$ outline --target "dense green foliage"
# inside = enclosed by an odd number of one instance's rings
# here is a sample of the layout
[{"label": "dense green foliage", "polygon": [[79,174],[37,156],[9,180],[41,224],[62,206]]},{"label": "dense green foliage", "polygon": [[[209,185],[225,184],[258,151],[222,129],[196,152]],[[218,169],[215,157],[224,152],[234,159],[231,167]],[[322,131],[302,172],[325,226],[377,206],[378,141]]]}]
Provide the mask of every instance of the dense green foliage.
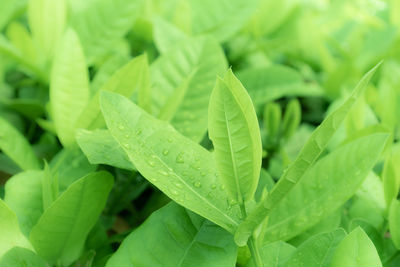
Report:
[{"label": "dense green foliage", "polygon": [[400,266],[400,13],[400,2],[395,0],[48,0],[0,0],[0,267],[91,266],[121,267],[190,266],[363,267]]}]

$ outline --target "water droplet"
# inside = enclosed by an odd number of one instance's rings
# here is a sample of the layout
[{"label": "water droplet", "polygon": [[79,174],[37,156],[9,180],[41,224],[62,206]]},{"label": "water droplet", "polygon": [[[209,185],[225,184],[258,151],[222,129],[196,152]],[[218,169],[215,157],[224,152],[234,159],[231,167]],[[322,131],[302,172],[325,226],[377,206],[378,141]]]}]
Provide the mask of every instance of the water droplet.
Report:
[{"label": "water droplet", "polygon": [[179,193],[177,190],[171,190],[171,193],[176,196],[180,194]]},{"label": "water droplet", "polygon": [[182,183],[179,183],[179,182],[174,185],[179,188],[183,188],[183,187]]},{"label": "water droplet", "polygon": [[157,178],[150,177],[152,178],[149,179],[153,182],[157,182],[158,181]]},{"label": "water droplet", "polygon": [[197,180],[194,184],[194,185],[196,188],[200,188],[201,187],[201,183],[198,181]]},{"label": "water droplet", "polygon": [[164,149],[162,153],[164,154],[162,155],[168,155],[169,151],[168,149]]},{"label": "water droplet", "polygon": [[126,133],[125,138],[129,138],[130,136],[131,135],[127,134]]},{"label": "water droplet", "polygon": [[212,184],[211,187],[211,189],[215,189],[217,187],[216,184]]},{"label": "water droplet", "polygon": [[169,175],[168,172],[164,171],[165,170],[161,170],[158,172],[162,175],[167,176]]},{"label": "water droplet", "polygon": [[229,204],[230,205],[234,205],[238,202],[234,199],[230,199]]},{"label": "water droplet", "polygon": [[128,149],[129,147],[130,149],[130,146],[127,142],[126,144],[125,142],[124,147]]},{"label": "water droplet", "polygon": [[167,141],[170,143],[172,143],[173,139],[172,138],[168,138]]},{"label": "water droplet", "polygon": [[181,154],[180,152],[176,158],[176,162],[179,163],[184,163],[183,153],[181,151]]},{"label": "water droplet", "polygon": [[206,176],[206,173],[203,171],[201,171],[200,174],[202,177]]},{"label": "water droplet", "polygon": [[221,185],[220,188],[222,190],[226,189],[225,188],[225,185]]},{"label": "water droplet", "polygon": [[143,132],[141,131],[143,130],[139,129],[136,131],[136,135],[139,135]]},{"label": "water droplet", "polygon": [[120,124],[118,127],[120,130],[124,130],[125,129],[124,125]]},{"label": "water droplet", "polygon": [[149,159],[148,164],[152,167],[154,167],[156,165],[154,161],[150,160]]}]

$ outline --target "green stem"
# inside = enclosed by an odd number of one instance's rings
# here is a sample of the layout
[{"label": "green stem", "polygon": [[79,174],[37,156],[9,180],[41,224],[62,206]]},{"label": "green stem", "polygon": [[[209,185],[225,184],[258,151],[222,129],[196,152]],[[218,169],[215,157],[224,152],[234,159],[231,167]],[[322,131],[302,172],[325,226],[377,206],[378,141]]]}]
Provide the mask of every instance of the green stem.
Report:
[{"label": "green stem", "polygon": [[[258,248],[258,244],[256,238],[255,240],[254,236],[251,236],[248,241],[248,246],[252,257],[254,261],[255,266],[258,267],[263,267],[263,265],[260,253]],[[245,206],[243,200],[239,205],[242,215],[243,218],[247,218],[247,214]]]},{"label": "green stem", "polygon": [[252,257],[254,261],[255,266],[258,267],[263,267],[263,265],[260,253],[258,247],[258,245],[256,240],[253,236],[249,238],[248,244]]}]

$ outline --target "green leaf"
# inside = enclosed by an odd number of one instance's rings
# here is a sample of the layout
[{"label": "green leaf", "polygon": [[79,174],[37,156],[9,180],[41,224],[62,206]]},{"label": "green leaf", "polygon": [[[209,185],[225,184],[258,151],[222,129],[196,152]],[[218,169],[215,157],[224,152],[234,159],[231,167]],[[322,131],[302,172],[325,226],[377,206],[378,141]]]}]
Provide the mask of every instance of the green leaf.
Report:
[{"label": "green leaf", "polygon": [[45,261],[36,254],[30,250],[20,247],[14,247],[4,254],[4,256],[0,258],[0,266],[5,267],[46,267],[48,266]]},{"label": "green leaf", "polygon": [[[275,242],[271,243],[265,245],[260,248],[261,258],[262,258],[263,266],[268,267],[286,267],[286,264],[296,250],[296,248],[287,243],[280,241]],[[252,258],[246,266],[251,267],[255,266]]]},{"label": "green leaf", "polygon": [[10,123],[4,119],[0,117],[0,149],[17,164],[20,168],[24,170],[33,169],[40,169],[40,164],[32,148],[29,143],[21,133],[16,129]]},{"label": "green leaf", "polygon": [[122,243],[118,250],[110,259],[107,263],[106,267],[139,266],[161,266],[165,267],[201,266],[207,267],[234,266],[236,261],[236,252],[237,248],[233,240],[232,235],[227,232],[218,226],[172,202],[154,213],[138,228],[131,233]]},{"label": "green leaf", "polygon": [[160,17],[155,18],[153,23],[154,31],[154,42],[161,54],[165,54],[166,53],[175,46],[177,42],[181,42],[189,37],[177,27],[165,20]]},{"label": "green leaf", "polygon": [[17,174],[10,178],[5,185],[5,193],[4,202],[16,213],[22,233],[26,236],[28,236],[33,226],[36,224],[43,212],[42,189],[42,185],[43,171],[25,171]]},{"label": "green leaf", "polygon": [[[115,72],[112,76],[100,89],[118,93],[127,97],[131,96],[136,89],[143,87],[149,87],[149,70],[146,54],[133,59]],[[89,102],[80,115],[76,124],[76,128],[94,129],[103,127],[105,123],[100,110],[99,99],[100,91],[97,91],[96,93]]]},{"label": "green leaf", "polygon": [[397,249],[400,249],[400,203],[397,199],[393,199],[389,210],[389,224],[390,232],[392,240],[395,245]]},{"label": "green leaf", "polygon": [[24,235],[21,232],[18,223],[17,217],[13,211],[6,205],[4,201],[0,199],[0,259],[7,251],[15,246],[18,246],[29,249],[33,249],[31,245]]},{"label": "green leaf", "polygon": [[320,160],[305,173],[303,178],[288,192],[275,208],[271,211],[265,235],[266,240],[270,241],[281,240],[287,240],[301,233],[337,209],[347,201],[356,191],[365,179],[379,157],[389,135],[380,133],[361,138],[337,149]]},{"label": "green leaf", "polygon": [[293,99],[287,104],[286,108],[282,123],[282,134],[284,138],[289,139],[296,131],[301,121],[301,107],[299,102],[297,99]]},{"label": "green leaf", "polygon": [[38,254],[52,264],[56,264],[68,265],[78,258],[83,248],[85,240],[91,228],[93,227],[106,203],[107,197],[113,185],[113,179],[111,175],[106,172],[98,172],[87,175],[75,182],[47,209],[43,213],[38,222],[33,228],[30,234],[30,240]]},{"label": "green leaf", "polygon": [[4,30],[3,29],[3,28],[16,13],[24,8],[26,4],[26,0],[4,0],[0,1],[0,31]]},{"label": "green leaf", "polygon": [[58,42],[62,36],[65,28],[67,17],[67,4],[65,0],[60,0],[56,1],[50,0],[29,0],[28,9],[28,19],[30,28],[34,39],[44,53],[49,58],[51,57]]},{"label": "green leaf", "polygon": [[271,65],[273,66],[250,68],[245,69],[237,73],[237,77],[241,81],[251,97],[256,107],[265,103],[276,100],[282,97],[297,96],[323,96],[323,90],[314,83],[306,83],[299,73],[291,68],[280,65]]},{"label": "green leaf", "polygon": [[217,169],[220,175],[222,183],[226,186],[229,196],[240,205],[244,205],[244,201],[248,201],[252,199],[257,187],[260,174],[262,153],[261,139],[257,117],[251,100],[245,89],[240,82],[234,75],[230,69],[223,79],[218,79],[217,83],[211,95],[208,114],[209,120],[209,135],[214,147],[214,152]]},{"label": "green leaf", "polygon": [[332,232],[323,233],[316,235],[312,237],[299,246],[296,251],[290,259],[287,264],[288,267],[313,266],[330,267],[331,261],[336,248],[341,241],[346,235],[346,232],[342,229],[338,229]]},{"label": "green leaf", "polygon": [[45,164],[42,180],[42,193],[43,209],[45,210],[57,199],[59,192],[58,179],[57,175],[52,174],[48,165],[46,161]]},{"label": "green leaf", "polygon": [[51,176],[57,176],[60,189],[60,191],[64,191],[68,186],[80,178],[96,170],[97,166],[90,163],[82,152],[79,148],[73,148],[69,149],[65,148],[55,155],[50,162]]},{"label": "green leaf", "polygon": [[263,117],[263,122],[265,134],[265,141],[267,148],[271,147],[272,148],[277,145],[280,137],[281,122],[282,114],[281,108],[279,104],[272,102],[270,102],[265,105]]},{"label": "green leaf", "polygon": [[382,175],[384,191],[384,195],[387,206],[389,207],[392,200],[396,198],[399,192],[400,186],[400,167],[398,163],[400,162],[400,145],[394,145],[391,152],[386,158]]},{"label": "green leaf", "polygon": [[[207,129],[207,112],[209,100],[217,75],[222,75],[226,70],[226,60],[223,52],[221,48],[215,40],[209,37],[188,39],[179,46],[158,58],[151,66],[152,90],[152,101],[153,105],[151,109],[152,113],[160,118],[170,119],[171,123],[179,132],[197,142],[201,141]],[[167,109],[170,113],[166,115],[161,113]]]},{"label": "green leaf", "polygon": [[151,116],[124,97],[104,90],[100,100],[102,111],[111,134],[127,153],[130,160],[142,175],[168,196],[181,205],[199,214],[232,232],[238,223],[239,218],[237,207],[229,204],[227,200],[227,193],[218,180],[212,154],[199,145],[181,135],[170,125]]},{"label": "green leaf", "polygon": [[77,141],[80,147],[88,159],[90,163],[95,164],[104,164],[112,166],[119,168],[130,170],[135,170],[135,168],[129,159],[127,154],[116,140],[112,136],[108,130],[97,130],[93,131],[81,130],[77,130]]},{"label": "green leaf", "polygon": [[306,171],[310,168],[320,155],[350,110],[356,101],[363,93],[371,78],[380,64],[379,63],[363,77],[354,90],[351,96],[337,109],[326,117],[324,121],[320,124],[312,134],[298,155],[296,159],[283,174],[278,183],[271,192],[266,200],[258,205],[239,227],[235,235],[235,241],[240,245],[245,245],[248,239],[257,226],[261,224],[268,216],[271,211],[297,183],[303,176]]},{"label": "green leaf", "polygon": [[71,17],[71,24],[77,32],[83,44],[85,53],[90,64],[104,56],[110,51],[118,40],[126,34],[133,24],[138,15],[139,8],[142,1],[140,0],[118,0],[114,1],[102,0],[91,1],[82,8],[73,13]]},{"label": "green leaf", "polygon": [[226,41],[239,30],[241,29],[250,17],[256,10],[257,1],[253,0],[218,0],[220,1],[206,0],[201,1],[191,0],[189,2],[191,9],[192,18],[191,23],[192,28],[191,30],[193,34],[205,34],[203,33],[211,34],[221,42]]},{"label": "green leaf", "polygon": [[56,51],[51,74],[50,89],[50,104],[52,117],[54,121],[58,137],[64,146],[72,146],[75,142],[75,125],[78,118],[88,101],[89,97],[89,88],[88,73],[84,55],[78,37],[72,29],[68,29],[60,45]]},{"label": "green leaf", "polygon": [[341,241],[336,250],[333,257],[332,262],[332,267],[361,267],[365,266],[372,267],[378,267],[382,266],[379,256],[372,242],[365,233],[360,227],[359,227],[354,230]]}]

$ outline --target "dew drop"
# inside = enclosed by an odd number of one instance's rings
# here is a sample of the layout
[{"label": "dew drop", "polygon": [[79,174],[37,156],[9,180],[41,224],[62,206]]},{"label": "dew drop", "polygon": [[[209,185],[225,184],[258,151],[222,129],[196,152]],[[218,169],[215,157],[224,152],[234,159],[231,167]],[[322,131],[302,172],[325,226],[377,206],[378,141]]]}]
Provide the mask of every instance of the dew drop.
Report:
[{"label": "dew drop", "polygon": [[125,142],[124,147],[128,149],[129,147],[130,149],[130,146],[127,142],[126,144]]},{"label": "dew drop", "polygon": [[176,196],[180,194],[179,193],[177,190],[171,190],[171,193]]},{"label": "dew drop", "polygon": [[167,176],[169,175],[168,172],[161,170],[158,172],[162,175]]},{"label": "dew drop", "polygon": [[149,159],[148,164],[152,167],[154,167],[156,165],[154,161],[150,160]]},{"label": "dew drop", "polygon": [[176,158],[176,162],[179,163],[184,163],[183,153],[181,151],[181,154],[180,152]]},{"label": "dew drop", "polygon": [[201,183],[198,181],[197,180],[194,184],[194,185],[196,188],[200,188],[201,187]]},{"label": "dew drop", "polygon": [[183,189],[183,185],[180,183],[176,183],[175,185],[176,187],[181,189],[182,187]]},{"label": "dew drop", "polygon": [[201,171],[200,174],[202,177],[206,176],[206,173],[203,171]]},{"label": "dew drop", "polygon": [[173,139],[172,138],[168,138],[167,141],[170,143],[172,143]]},{"label": "dew drop", "polygon": [[169,151],[168,149],[164,149],[162,153],[164,155],[168,155]]},{"label": "dew drop", "polygon": [[136,131],[136,135],[139,135],[143,132],[141,131],[143,130],[139,129]]},{"label": "dew drop", "polygon": [[118,127],[120,130],[124,130],[125,129],[124,125],[120,124]]},{"label": "dew drop", "polygon": [[225,185],[221,185],[220,188],[222,190],[226,189],[225,188]]},{"label": "dew drop", "polygon": [[238,202],[236,200],[232,199],[230,199],[229,204],[230,205],[234,205]]},{"label": "dew drop", "polygon": [[212,184],[211,187],[211,189],[215,189],[217,187],[216,184]]},{"label": "dew drop", "polygon": [[129,138],[130,136],[131,135],[127,134],[126,133],[125,138]]}]

